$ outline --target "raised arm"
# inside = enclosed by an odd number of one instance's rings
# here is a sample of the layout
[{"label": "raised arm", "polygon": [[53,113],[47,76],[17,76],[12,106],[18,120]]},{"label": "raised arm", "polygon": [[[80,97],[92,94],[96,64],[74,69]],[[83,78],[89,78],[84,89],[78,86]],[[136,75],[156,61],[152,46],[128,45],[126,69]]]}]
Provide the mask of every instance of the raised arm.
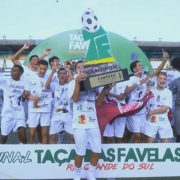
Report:
[{"label": "raised arm", "polygon": [[72,100],[75,102],[78,102],[80,97],[80,85],[81,81],[82,81],[86,78],[86,74],[85,76],[84,74],[80,72],[76,78],[75,81],[75,86],[74,91],[72,96]]},{"label": "raised arm", "polygon": [[50,89],[50,86],[52,79],[53,76],[56,71],[56,67],[54,67],[51,72],[46,82],[45,87],[46,89]]},{"label": "raised arm", "polygon": [[24,43],[24,46],[11,57],[11,61],[16,65],[22,65],[19,60],[19,57],[22,52],[27,49],[29,49],[29,45],[30,46],[27,42],[25,45]]},{"label": "raised arm", "polygon": [[154,72],[153,72],[148,76],[151,77],[157,76],[157,75],[163,68],[169,58],[169,54],[162,49],[163,51],[163,59],[161,63]]},{"label": "raised arm", "polygon": [[51,52],[51,50],[52,49],[49,48],[45,49],[45,50],[41,56],[40,55],[39,60],[43,60],[44,58],[44,57],[48,56]]},{"label": "raised arm", "polygon": [[74,79],[71,71],[68,65],[64,65],[64,67],[68,74],[68,78],[67,82],[69,82]]}]

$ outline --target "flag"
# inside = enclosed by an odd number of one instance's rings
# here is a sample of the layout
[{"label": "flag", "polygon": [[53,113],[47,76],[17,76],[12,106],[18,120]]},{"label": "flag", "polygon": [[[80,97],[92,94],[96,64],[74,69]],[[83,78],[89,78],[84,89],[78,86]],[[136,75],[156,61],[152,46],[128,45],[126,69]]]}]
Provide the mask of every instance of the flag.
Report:
[{"label": "flag", "polygon": [[134,102],[136,103],[122,105],[117,102],[116,100],[104,99],[101,105],[96,105],[97,115],[99,126],[101,133],[102,137],[104,132],[105,127],[108,123],[112,124],[115,119],[119,117],[124,117],[131,116],[138,113],[141,110],[145,107],[149,99],[153,98],[154,97],[152,92],[150,90],[149,94],[148,94],[142,98],[139,102]]}]

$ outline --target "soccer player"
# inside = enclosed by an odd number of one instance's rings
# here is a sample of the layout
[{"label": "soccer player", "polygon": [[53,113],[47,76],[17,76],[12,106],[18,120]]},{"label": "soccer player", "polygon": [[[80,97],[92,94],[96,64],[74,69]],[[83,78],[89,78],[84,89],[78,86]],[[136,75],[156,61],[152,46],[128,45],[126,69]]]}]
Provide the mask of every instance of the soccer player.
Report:
[{"label": "soccer player", "polygon": [[26,91],[30,92],[28,105],[28,113],[29,133],[29,142],[30,144],[34,144],[35,140],[35,136],[38,124],[40,124],[41,128],[42,138],[42,142],[43,144],[47,144],[48,142],[50,121],[51,107],[52,94],[50,89],[46,86],[47,81],[49,76],[46,73],[48,66],[48,62],[44,60],[40,60],[39,62],[38,60],[38,70],[36,74],[28,78],[27,85],[25,89]]},{"label": "soccer player", "polygon": [[[49,48],[47,48],[39,58],[37,55],[33,55],[29,58],[29,62],[28,66],[26,66],[22,65],[20,61],[19,62],[19,57],[22,52],[29,49],[30,45],[27,43],[25,43],[23,47],[12,56],[11,61],[16,65],[21,65],[23,67],[24,71],[23,76],[21,76],[22,79],[23,77],[26,83],[26,78],[28,78],[30,76],[34,75],[37,71],[37,69],[38,61],[41,60],[51,52],[51,49]],[[27,99],[26,99],[23,104],[24,106],[26,121],[28,118],[28,103]],[[38,141],[40,145],[42,142],[41,132],[41,128],[39,125],[37,128],[37,131]]]},{"label": "soccer player", "polygon": [[92,89],[87,91],[80,91],[80,87],[81,81],[83,81],[86,77],[86,75],[82,73],[83,63],[82,61],[76,63],[75,71],[79,73],[78,74],[73,81],[69,82],[69,84],[71,88],[69,94],[70,97],[72,97],[73,103],[73,119],[72,126],[74,130],[74,136],[76,147],[75,167],[74,172],[75,170],[74,180],[80,180],[80,175],[83,158],[86,153],[86,148],[89,142],[89,144],[92,152],[91,154],[89,168],[87,176],[87,179],[91,180],[95,180],[94,173],[99,159],[99,155],[101,152],[101,137],[97,118],[95,104],[99,105],[103,102],[102,101],[104,98],[106,91],[109,87],[110,86],[105,86],[98,98],[97,101],[95,98],[97,90],[96,89]]},{"label": "soccer player", "polygon": [[[57,70],[57,72],[60,66],[60,59],[56,56],[51,56],[53,57],[49,58],[49,64],[51,68],[51,70],[48,70],[49,75],[51,71],[55,66]],[[58,141],[57,139],[58,144],[61,144],[62,142],[63,137],[64,133],[64,131],[61,131],[57,133]],[[68,66],[65,67],[64,65],[64,67],[68,74],[67,73],[68,77],[69,75],[68,82],[72,80],[73,78],[73,77],[69,68],[68,67]],[[59,79],[57,78],[57,74],[54,74],[52,78],[52,79],[55,83],[56,80],[58,84],[59,83]],[[53,98],[52,99],[52,106],[51,110],[55,109],[54,108],[54,92],[52,91]]]},{"label": "soccer player", "polygon": [[9,78],[5,78],[0,72],[0,86],[3,90],[4,102],[1,115],[2,116],[1,125],[1,144],[6,144],[7,138],[12,129],[14,132],[18,131],[19,142],[25,144],[27,143],[26,134],[26,127],[24,110],[22,102],[22,96],[24,92],[25,86],[25,82],[20,78],[24,71],[22,67],[19,65],[14,65],[12,69],[11,70],[11,77]]},{"label": "soccer player", "polygon": [[[120,118],[116,118],[112,124],[107,124],[105,128],[104,134],[103,135],[104,143],[113,143],[115,139],[115,143],[122,143],[122,139],[124,134],[126,121],[126,117],[118,117]],[[117,101],[121,104],[125,104],[125,96],[124,92],[126,88],[128,80],[123,82],[115,83],[111,90],[110,91],[106,91],[106,96],[111,99],[115,99]]]},{"label": "soccer player", "polygon": [[[139,61],[135,61],[130,64],[130,69],[134,74],[135,75],[130,77],[129,87],[125,89],[125,94],[128,94],[128,99],[129,97],[128,103],[130,104],[134,102],[138,102],[140,100],[146,95],[147,91],[147,87],[146,80],[148,81],[148,79],[153,77],[157,75],[162,69],[169,58],[169,54],[167,52],[163,51],[163,60],[156,70],[154,72],[147,76],[148,75],[144,74],[144,67],[143,67],[141,62]],[[146,137],[144,133],[144,127],[146,119],[146,108],[143,108],[141,111],[136,114],[132,116],[127,117],[127,126],[128,130],[132,132],[134,134],[134,138],[133,142],[135,143],[139,143],[140,142],[145,143],[146,141]]]},{"label": "soccer player", "polygon": [[[48,85],[54,93],[54,106],[52,112],[51,122],[50,129],[50,144],[56,144],[57,142],[56,137],[57,133],[61,132],[64,130],[69,133],[71,138],[71,142],[75,142],[73,140],[72,117],[72,110],[71,103],[70,99],[68,95],[69,93],[69,89],[67,81],[67,72],[64,68],[60,68],[57,73],[58,78],[59,82],[54,82]],[[49,81],[50,83],[50,79],[49,78]],[[49,77],[52,78],[51,76]]]},{"label": "soccer player", "polygon": [[165,72],[160,72],[157,76],[157,84],[156,88],[151,90],[154,96],[153,98],[148,101],[147,107],[148,111],[147,116],[147,120],[145,124],[145,135],[147,135],[147,142],[149,143],[153,143],[157,133],[162,143],[167,143],[169,142],[169,138],[173,138],[173,134],[171,126],[168,118],[168,114],[169,108],[172,108],[172,92],[166,88],[165,89],[167,76]]},{"label": "soccer player", "polygon": [[24,68],[24,72],[23,76],[30,76],[32,73],[37,72],[38,62],[40,60],[41,60],[51,52],[51,49],[50,48],[46,49],[40,57],[39,57],[36,55],[32,55],[29,59],[29,63],[28,67],[21,64],[21,62],[19,60],[20,53],[21,55],[24,50],[28,50],[30,46],[28,43],[25,43],[23,47],[12,56],[11,61],[16,65],[20,65]]}]

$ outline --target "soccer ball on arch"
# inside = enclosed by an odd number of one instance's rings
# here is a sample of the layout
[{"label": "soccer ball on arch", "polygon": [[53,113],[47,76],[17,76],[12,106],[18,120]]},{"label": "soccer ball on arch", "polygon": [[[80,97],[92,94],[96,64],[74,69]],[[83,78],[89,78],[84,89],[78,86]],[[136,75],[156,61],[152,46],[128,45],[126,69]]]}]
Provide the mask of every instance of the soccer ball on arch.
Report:
[{"label": "soccer ball on arch", "polygon": [[89,14],[94,14],[94,12],[91,8],[87,8],[89,9],[86,9],[84,13]]},{"label": "soccer ball on arch", "polygon": [[98,19],[91,9],[87,9],[82,16],[82,18],[81,18],[84,29],[89,32],[92,33],[96,32],[99,28],[100,26],[98,20]]}]

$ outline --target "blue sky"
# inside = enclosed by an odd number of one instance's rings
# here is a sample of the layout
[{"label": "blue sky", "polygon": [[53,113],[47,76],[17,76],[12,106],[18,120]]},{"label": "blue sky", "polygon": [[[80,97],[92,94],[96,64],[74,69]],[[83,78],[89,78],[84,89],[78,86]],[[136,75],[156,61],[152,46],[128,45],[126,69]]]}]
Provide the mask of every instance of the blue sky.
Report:
[{"label": "blue sky", "polygon": [[84,11],[88,8],[92,8],[99,20],[99,22],[106,31],[114,32],[131,40],[137,37],[137,40],[158,41],[160,37],[164,41],[175,41],[180,42],[180,15],[179,11],[180,5],[180,0],[57,0],[39,0],[0,0],[0,40],[5,35],[7,39],[29,39],[29,35],[34,39],[45,39],[53,35],[64,31],[82,28],[81,17]]}]

